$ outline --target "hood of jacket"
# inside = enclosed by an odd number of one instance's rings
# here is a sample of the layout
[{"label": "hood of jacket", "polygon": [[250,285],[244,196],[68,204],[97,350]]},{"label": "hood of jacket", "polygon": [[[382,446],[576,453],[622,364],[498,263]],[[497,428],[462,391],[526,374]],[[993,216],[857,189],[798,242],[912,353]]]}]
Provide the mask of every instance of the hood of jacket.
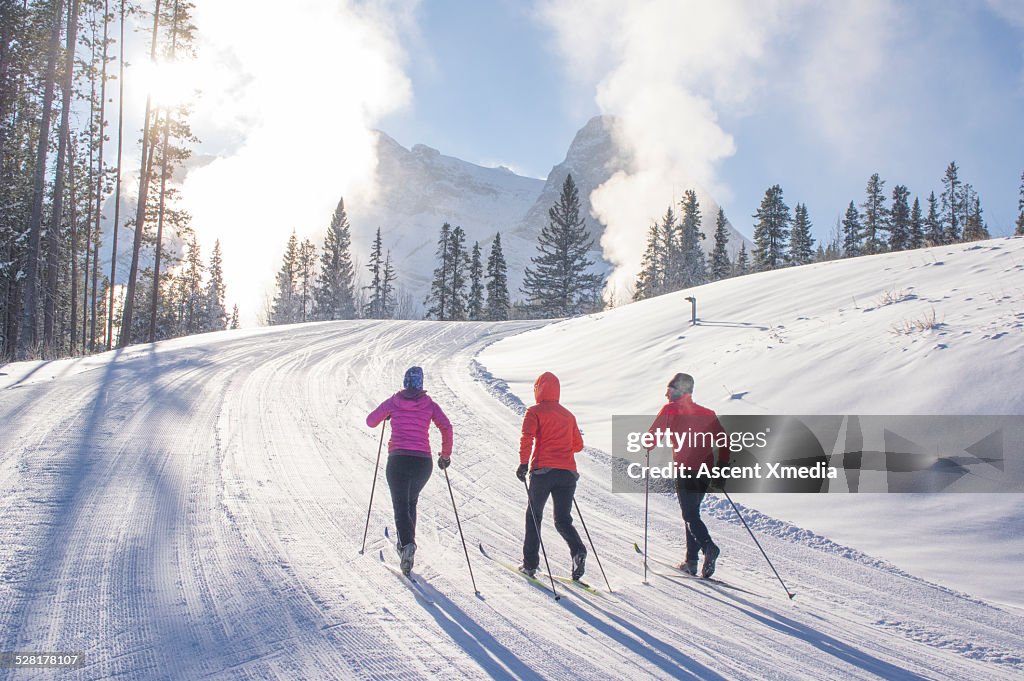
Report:
[{"label": "hood of jacket", "polygon": [[560,397],[560,385],[559,380],[552,372],[544,372],[536,381],[534,385],[534,391],[535,399],[537,403],[548,401],[558,402]]}]

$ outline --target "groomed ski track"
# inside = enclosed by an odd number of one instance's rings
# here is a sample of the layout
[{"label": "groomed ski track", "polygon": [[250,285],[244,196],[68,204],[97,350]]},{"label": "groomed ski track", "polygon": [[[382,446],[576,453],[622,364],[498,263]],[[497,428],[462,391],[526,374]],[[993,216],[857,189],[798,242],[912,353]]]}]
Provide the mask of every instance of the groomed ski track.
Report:
[{"label": "groomed ski track", "polygon": [[[365,428],[365,413],[395,390],[406,366],[424,366],[427,388],[455,425],[455,448],[450,476],[468,546],[482,542],[510,561],[518,558],[524,520],[524,491],[515,476],[520,417],[473,368],[473,357],[490,342],[536,325],[535,321],[498,324],[358,321],[215,334],[116,352],[69,365],[59,378],[29,372],[0,391],[0,651],[82,651],[87,663],[80,670],[0,669],[2,678],[248,679],[417,678],[972,679],[1020,678],[1024,671],[1024,617],[914,578],[885,564],[763,516],[753,526],[797,599],[789,602],[729,507],[710,501],[709,524],[723,550],[718,575],[758,596],[650,575],[646,586],[632,543],[643,539],[643,497],[611,494],[606,457],[590,450],[578,456],[582,477],[577,497],[615,594],[601,599],[560,584],[561,602],[470,550],[481,598],[474,596],[443,476],[436,469],[420,500],[416,575],[433,602],[424,601],[380,565],[378,551],[396,560],[382,533],[392,521],[382,462],[365,556],[358,554],[380,431]],[[651,555],[678,560],[683,527],[673,498],[653,496],[650,533]],[[548,511],[543,533],[555,571],[566,574],[570,561]],[[602,587],[597,562],[590,558],[587,580]]]}]

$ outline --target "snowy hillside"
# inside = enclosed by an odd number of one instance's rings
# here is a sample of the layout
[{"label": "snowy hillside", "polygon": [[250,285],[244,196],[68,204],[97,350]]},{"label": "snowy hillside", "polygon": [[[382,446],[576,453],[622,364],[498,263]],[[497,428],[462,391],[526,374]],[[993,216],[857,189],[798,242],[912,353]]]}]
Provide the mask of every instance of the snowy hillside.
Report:
[{"label": "snowy hillside", "polygon": [[[723,281],[592,316],[562,322],[490,346],[479,359],[489,371],[507,381],[516,397],[529,400],[537,373],[549,369],[563,378],[563,399],[580,414],[590,445],[609,448],[612,414],[654,414],[662,403],[665,383],[678,370],[695,375],[697,401],[725,414],[1024,414],[1024,238],[1011,238],[823,263]],[[754,495],[745,502],[853,545],[948,586],[1024,608],[1018,569],[1024,561],[1024,502],[1019,495],[948,495],[938,498],[869,494],[861,495]],[[986,570],[967,569],[966,556],[985,555]],[[690,326],[690,295],[697,297],[699,325]],[[934,319],[935,329],[917,330],[916,324]]]},{"label": "snowy hillside", "polygon": [[[82,651],[86,666],[59,678],[280,679],[393,678],[597,679],[601,678],[786,679],[889,678],[1017,679],[1024,673],[1024,616],[971,596],[962,595],[817,533],[744,509],[796,599],[788,600],[730,508],[712,497],[707,504],[710,529],[724,550],[717,575],[735,588],[654,573],[645,585],[632,542],[643,539],[643,497],[611,494],[602,427],[609,413],[657,408],[666,374],[686,360],[715,370],[698,373],[698,397],[725,411],[720,382],[729,385],[729,408],[784,411],[936,409],[956,377],[963,403],[980,411],[996,408],[971,384],[985,380],[1006,412],[1024,403],[1010,363],[1021,354],[1023,239],[831,264],[726,282],[697,291],[705,324],[689,329],[669,297],[563,323],[334,322],[196,336],[77,360],[0,366],[0,651]],[[561,600],[480,555],[478,542],[503,561],[518,560],[524,523],[524,489],[514,475],[520,421],[515,399],[544,368],[563,374],[563,402],[581,415],[590,448],[577,457],[582,477],[576,497],[614,593],[594,594],[560,584]],[[416,574],[424,593],[415,593],[380,563],[397,561],[383,530],[392,523],[387,485],[378,479],[366,555],[359,554],[380,433],[363,425],[367,412],[396,389],[407,365],[424,366],[427,388],[455,424],[455,447],[450,478],[480,595],[474,595],[443,475],[435,471],[420,500]],[[651,498],[650,555],[674,562],[681,551],[681,521],[673,498]],[[934,304],[945,327],[899,338],[879,331]],[[543,535],[554,572],[566,574],[570,560],[548,518]],[[916,298],[880,308],[873,304],[890,286],[913,287]],[[893,383],[878,383],[899,370],[911,402],[900,402]],[[11,678],[54,678],[52,670],[22,669]],[[604,583],[592,557],[586,577],[595,586]]]}]

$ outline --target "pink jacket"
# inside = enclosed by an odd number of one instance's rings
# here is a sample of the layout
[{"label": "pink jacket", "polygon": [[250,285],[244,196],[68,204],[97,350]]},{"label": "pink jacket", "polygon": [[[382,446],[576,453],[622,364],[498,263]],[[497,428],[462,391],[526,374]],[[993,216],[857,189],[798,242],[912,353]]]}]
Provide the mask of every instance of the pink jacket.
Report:
[{"label": "pink jacket", "polygon": [[371,429],[377,426],[386,418],[391,416],[391,436],[388,443],[389,453],[398,450],[407,450],[411,452],[421,452],[425,457],[430,457],[429,426],[432,421],[441,432],[442,444],[440,456],[447,458],[451,456],[453,441],[453,430],[449,420],[441,408],[424,391],[407,389],[396,393],[383,402],[367,416],[366,423]]}]

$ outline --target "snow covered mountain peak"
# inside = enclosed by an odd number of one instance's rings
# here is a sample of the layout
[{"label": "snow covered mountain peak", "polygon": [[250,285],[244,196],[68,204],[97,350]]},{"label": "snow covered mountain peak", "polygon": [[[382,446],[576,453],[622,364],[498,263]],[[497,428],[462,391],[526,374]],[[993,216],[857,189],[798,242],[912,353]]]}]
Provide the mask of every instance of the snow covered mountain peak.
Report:
[{"label": "snow covered mountain peak", "polygon": [[[485,250],[499,231],[503,236],[503,247],[509,267],[509,285],[514,297],[518,297],[524,269],[536,253],[537,237],[548,222],[548,210],[557,200],[566,176],[571,173],[579,189],[582,212],[595,244],[590,254],[596,269],[607,273],[609,266],[603,259],[600,243],[605,226],[591,213],[590,194],[619,170],[629,170],[629,155],[616,146],[613,134],[616,118],[612,116],[594,116],[576,133],[561,162],[551,168],[546,180],[521,176],[506,166],[485,167],[446,155],[429,145],[417,144],[408,149],[382,131],[377,131],[377,195],[370,203],[347,202],[354,243],[359,252],[367,252],[378,227],[399,273],[400,287],[418,291],[428,284],[433,271],[436,239],[443,222],[463,227],[470,245],[477,240]],[[718,206],[707,198],[702,206],[707,245],[711,242]],[[732,230],[732,246],[737,249],[744,237]],[[644,238],[648,224],[637,225],[638,238]],[[651,209],[663,213],[664,206]],[[666,196],[666,207],[673,198]]]}]

